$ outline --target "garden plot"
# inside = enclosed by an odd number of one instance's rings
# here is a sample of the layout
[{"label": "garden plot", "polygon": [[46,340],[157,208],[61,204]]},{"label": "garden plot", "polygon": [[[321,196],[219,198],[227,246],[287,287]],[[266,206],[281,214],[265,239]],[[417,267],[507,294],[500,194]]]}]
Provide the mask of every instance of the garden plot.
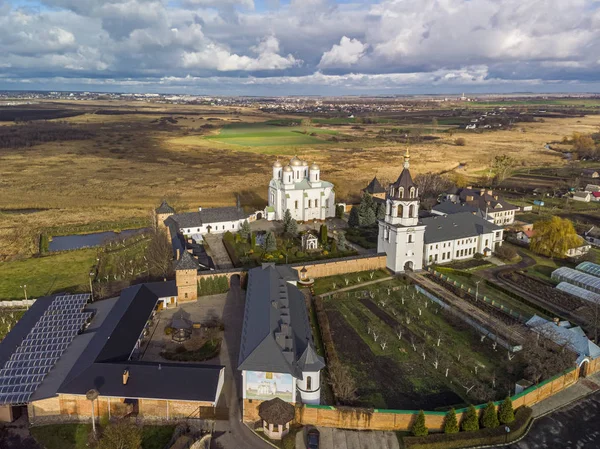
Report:
[{"label": "garden plot", "polygon": [[522,376],[522,364],[519,357],[508,357],[506,351],[494,342],[480,336],[467,325],[415,290],[414,286],[407,286],[397,279],[337,294],[325,300],[323,305],[329,322],[329,329],[337,355],[343,364],[349,367],[357,386],[357,397],[354,403],[363,406],[397,409],[434,409],[502,398],[513,389],[514,382]]}]

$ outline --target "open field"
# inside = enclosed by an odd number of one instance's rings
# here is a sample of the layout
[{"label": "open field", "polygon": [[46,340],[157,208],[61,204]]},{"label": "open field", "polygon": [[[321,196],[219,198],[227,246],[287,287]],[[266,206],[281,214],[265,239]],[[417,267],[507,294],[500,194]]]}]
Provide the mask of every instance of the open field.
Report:
[{"label": "open field", "polygon": [[407,409],[426,409],[430,410],[503,397],[522,373],[518,358],[508,362],[503,351],[494,351],[489,340],[483,342],[471,328],[452,315],[445,313],[440,307],[398,280],[394,280],[341,293],[324,301],[324,305],[336,351],[343,363],[350,367],[358,387],[358,404],[378,408]]},{"label": "open field", "polygon": [[[290,115],[274,115],[250,108],[140,104],[108,101],[83,103],[80,102],[45,103],[39,108],[60,109],[79,114],[55,119],[79,127],[91,136],[87,139],[47,142],[25,148],[4,148],[0,154],[0,209],[45,209],[33,213],[13,214],[0,213],[0,261],[17,256],[27,257],[37,252],[37,236],[48,228],[60,225],[84,225],[91,222],[111,222],[143,217],[165,197],[180,211],[203,207],[233,205],[238,194],[243,204],[252,208],[264,208],[272,164],[276,156],[290,157],[295,154],[321,166],[323,178],[336,184],[336,197],[341,200],[350,199],[375,175],[384,181],[396,179],[401,169],[406,144],[378,132],[392,127],[409,128],[415,126],[409,113],[405,119],[384,117],[388,122],[379,121],[354,127],[337,119],[321,124],[317,117],[310,128],[315,130],[317,136],[304,135],[284,126],[284,135],[259,136],[231,134],[242,124],[255,123],[258,130],[268,121],[295,118]],[[460,131],[451,136],[439,129],[435,140],[410,143],[413,173],[450,170],[464,164],[459,172],[469,175],[485,170],[494,154],[507,153],[519,158],[524,166],[559,166],[565,163],[558,153],[543,148],[546,142],[558,140],[574,131],[594,132],[600,120],[599,116],[586,116],[517,124],[514,129],[480,133]],[[464,136],[468,143],[463,147],[454,146],[456,135]],[[275,141],[295,138],[295,144]],[[338,138],[338,142],[328,140],[329,136]],[[265,138],[267,145],[256,145]]]}]

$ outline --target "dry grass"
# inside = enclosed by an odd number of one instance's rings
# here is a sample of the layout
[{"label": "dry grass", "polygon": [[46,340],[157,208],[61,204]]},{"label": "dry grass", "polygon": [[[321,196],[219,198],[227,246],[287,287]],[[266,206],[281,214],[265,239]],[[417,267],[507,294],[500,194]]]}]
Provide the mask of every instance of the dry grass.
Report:
[{"label": "dry grass", "polygon": [[[131,103],[132,114],[114,116],[89,113],[65,120],[88,127],[97,133],[93,140],[43,144],[28,149],[4,150],[0,154],[0,209],[17,208],[48,208],[52,210],[26,215],[0,214],[0,260],[16,255],[29,256],[37,250],[36,234],[43,228],[59,225],[115,220],[135,216],[143,216],[163,198],[167,198],[181,210],[204,206],[234,205],[236,196],[240,194],[244,202],[259,207],[265,204],[272,163],[277,154],[288,158],[293,153],[321,165],[323,178],[336,184],[337,198],[342,199],[355,194],[376,174],[380,179],[394,180],[401,170],[404,145],[377,140],[374,136],[382,126],[365,126],[365,132],[331,125],[326,128],[355,136],[355,140],[322,146],[248,148],[185,137],[200,134],[199,127],[207,123],[217,125],[238,120],[257,122],[276,118],[258,111],[188,106],[180,107],[186,111],[199,110],[203,115],[179,114],[173,106]],[[576,131],[587,132],[595,131],[600,120],[597,115],[582,118],[548,119],[543,123],[518,124],[516,130],[481,133],[437,134],[442,138],[436,142],[411,145],[413,173],[448,170],[466,162],[466,174],[473,174],[485,168],[494,155],[501,153],[511,154],[527,165],[536,166],[547,164],[559,165],[563,163],[557,154],[544,149],[544,144]],[[153,122],[162,116],[135,114],[134,107],[174,113],[179,117],[176,125],[160,126]],[[457,134],[466,137],[467,145],[459,148],[452,143]],[[95,106],[118,108],[122,103],[106,102]],[[221,119],[209,121],[210,117]]]}]

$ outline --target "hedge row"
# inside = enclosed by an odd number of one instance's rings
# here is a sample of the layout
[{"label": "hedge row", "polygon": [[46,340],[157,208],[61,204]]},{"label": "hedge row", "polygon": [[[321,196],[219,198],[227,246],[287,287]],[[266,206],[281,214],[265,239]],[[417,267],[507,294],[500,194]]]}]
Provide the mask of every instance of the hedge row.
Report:
[{"label": "hedge row", "polygon": [[229,240],[224,238],[222,241],[225,248],[234,267],[237,268],[242,267],[242,263],[237,255],[234,247],[232,241]]},{"label": "hedge row", "polygon": [[504,425],[491,429],[489,428],[471,432],[462,432],[450,434],[438,433],[420,437],[407,436],[402,438],[405,448],[410,449],[457,449],[474,446],[501,444],[515,441],[525,433],[532,418],[532,409],[523,405],[515,412],[515,420],[509,425],[511,433],[507,433]]},{"label": "hedge row", "polygon": [[225,293],[229,291],[229,279],[225,276],[215,276],[213,277],[201,277],[198,283],[198,296],[204,296]]}]

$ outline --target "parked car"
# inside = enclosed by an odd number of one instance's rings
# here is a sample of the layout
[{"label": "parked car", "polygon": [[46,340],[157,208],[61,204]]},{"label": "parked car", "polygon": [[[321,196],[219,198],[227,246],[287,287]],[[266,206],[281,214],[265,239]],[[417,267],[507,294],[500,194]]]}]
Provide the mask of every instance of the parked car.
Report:
[{"label": "parked car", "polygon": [[320,435],[319,431],[315,428],[313,428],[308,431],[307,436],[307,449],[319,449],[319,443]]}]

